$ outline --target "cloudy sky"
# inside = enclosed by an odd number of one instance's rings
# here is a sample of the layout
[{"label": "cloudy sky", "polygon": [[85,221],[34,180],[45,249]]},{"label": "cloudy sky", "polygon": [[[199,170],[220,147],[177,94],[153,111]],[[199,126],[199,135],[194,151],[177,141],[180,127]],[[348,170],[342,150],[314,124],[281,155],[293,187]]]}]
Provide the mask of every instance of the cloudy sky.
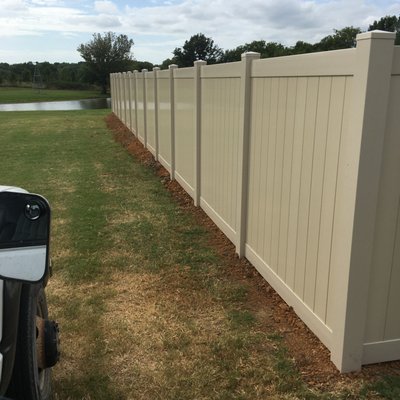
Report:
[{"label": "cloudy sky", "polygon": [[190,36],[200,32],[214,39],[215,43],[224,49],[230,49],[246,42],[262,39],[292,45],[298,40],[308,41],[312,43],[331,33],[334,28],[338,29],[352,25],[366,30],[369,24],[384,15],[400,15],[400,0],[219,0],[98,0],[0,0],[0,62],[16,63],[29,61],[70,62],[82,61],[76,49],[79,44],[88,42],[94,32],[102,33],[108,31],[125,34],[135,42],[133,49],[134,57],[138,60],[159,63],[168,58],[175,47],[181,47]]}]

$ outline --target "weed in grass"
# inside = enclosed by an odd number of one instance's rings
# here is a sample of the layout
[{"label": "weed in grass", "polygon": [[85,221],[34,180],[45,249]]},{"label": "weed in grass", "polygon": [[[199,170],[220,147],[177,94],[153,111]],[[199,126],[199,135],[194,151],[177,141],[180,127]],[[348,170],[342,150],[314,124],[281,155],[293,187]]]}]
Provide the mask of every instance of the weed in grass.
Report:
[{"label": "weed in grass", "polygon": [[234,329],[239,329],[246,330],[250,329],[255,322],[255,318],[254,316],[250,311],[246,310],[232,310],[228,313],[228,317]]}]

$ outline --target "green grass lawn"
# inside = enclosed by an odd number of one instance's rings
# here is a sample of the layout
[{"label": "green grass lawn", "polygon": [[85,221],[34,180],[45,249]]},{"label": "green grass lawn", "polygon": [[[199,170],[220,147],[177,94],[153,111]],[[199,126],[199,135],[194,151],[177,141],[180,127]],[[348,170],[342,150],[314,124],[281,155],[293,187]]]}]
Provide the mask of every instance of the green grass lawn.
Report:
[{"label": "green grass lawn", "polygon": [[229,278],[229,267],[209,245],[210,234],[195,222],[193,217],[179,207],[154,173],[137,162],[114,140],[104,121],[107,110],[0,113],[1,133],[0,184],[20,186],[45,196],[52,206],[52,254],[54,273],[48,288],[50,314],[61,323],[62,359],[54,369],[54,399],[171,399],[381,399],[398,392],[398,381],[386,379],[373,386],[364,385],[361,378],[341,383],[330,393],[322,393],[306,386],[292,359],[288,356],[282,337],[265,323],[265,317],[249,303],[247,286]]},{"label": "green grass lawn", "polygon": [[0,104],[20,103],[35,102],[52,101],[75,100],[94,98],[106,97],[105,95],[101,95],[99,91],[91,90],[58,90],[44,89],[39,91],[35,89],[27,88],[5,87],[0,87]]}]

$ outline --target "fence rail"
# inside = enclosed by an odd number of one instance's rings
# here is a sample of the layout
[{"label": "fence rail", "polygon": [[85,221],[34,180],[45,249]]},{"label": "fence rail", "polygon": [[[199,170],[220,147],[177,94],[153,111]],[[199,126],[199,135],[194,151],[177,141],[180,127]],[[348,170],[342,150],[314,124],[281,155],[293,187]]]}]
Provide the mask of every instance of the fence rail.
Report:
[{"label": "fence rail", "polygon": [[400,358],[400,315],[395,311],[400,299],[400,116],[400,48],[394,46],[394,33],[374,31],[357,36],[357,48],[330,52],[260,60],[258,53],[245,53],[240,62],[212,66],[198,60],[193,67],[180,69],[173,65],[169,69],[111,74],[112,110],[132,131],[192,197],[195,205],[201,207],[235,245],[238,254],[248,259],[330,350],[332,360],[341,371],[357,370],[364,364]]}]

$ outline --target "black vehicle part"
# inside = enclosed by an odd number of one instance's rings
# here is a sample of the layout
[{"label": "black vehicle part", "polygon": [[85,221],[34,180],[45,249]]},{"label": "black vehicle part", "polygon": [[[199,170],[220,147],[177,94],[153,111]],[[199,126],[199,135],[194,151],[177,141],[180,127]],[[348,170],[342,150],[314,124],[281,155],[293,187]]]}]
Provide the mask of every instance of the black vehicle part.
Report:
[{"label": "black vehicle part", "polygon": [[0,352],[3,356],[3,365],[2,370],[3,370],[0,388],[0,393],[5,393],[11,379],[14,363],[18,330],[20,304],[20,300],[22,284],[18,282],[4,281],[3,292],[3,321],[7,321],[3,326],[3,330],[2,339],[0,343]]},{"label": "black vehicle part", "polygon": [[59,342],[59,330],[57,322],[48,320],[38,316],[36,317],[37,337],[36,343],[37,355],[38,367],[41,369],[49,368],[53,366],[58,362],[60,357]]},{"label": "black vehicle part", "polygon": [[36,284],[34,285],[23,285],[21,293],[21,302],[17,344],[15,362],[13,373],[9,390],[6,394],[16,400],[49,400],[51,397],[51,369],[48,368],[44,369],[38,367],[37,346],[37,337],[38,333],[37,324],[37,316],[41,319],[47,319],[48,315],[47,304],[44,289],[42,284]]}]

